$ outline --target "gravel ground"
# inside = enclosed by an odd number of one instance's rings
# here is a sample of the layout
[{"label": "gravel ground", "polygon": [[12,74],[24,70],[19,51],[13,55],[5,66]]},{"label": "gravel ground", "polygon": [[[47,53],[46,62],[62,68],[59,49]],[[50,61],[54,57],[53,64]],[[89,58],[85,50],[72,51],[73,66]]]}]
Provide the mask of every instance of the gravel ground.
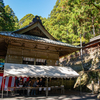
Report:
[{"label": "gravel ground", "polygon": [[[97,94],[87,93],[81,93],[81,95],[79,94],[68,94],[60,95],[56,95],[52,94],[54,95],[49,95],[47,99],[45,96],[41,95],[42,96],[28,96],[30,97],[26,96],[22,96],[16,95],[17,96],[13,95],[9,95],[8,97],[6,96],[5,95],[3,99],[1,97],[0,100],[98,100],[97,98]],[[0,95],[1,95],[1,94],[0,93]]]}]

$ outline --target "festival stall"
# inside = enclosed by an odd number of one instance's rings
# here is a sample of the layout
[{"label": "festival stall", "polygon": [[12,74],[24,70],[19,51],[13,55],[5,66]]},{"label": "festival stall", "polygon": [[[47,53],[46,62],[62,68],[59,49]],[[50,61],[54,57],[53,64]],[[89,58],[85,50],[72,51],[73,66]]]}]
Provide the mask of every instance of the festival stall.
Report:
[{"label": "festival stall", "polygon": [[[35,65],[21,64],[15,64],[9,63],[5,63],[4,68],[4,72],[3,77],[7,76],[10,77],[10,76],[15,77],[15,76],[20,77],[41,77],[39,78],[44,77],[46,77],[47,79],[47,84],[48,82],[48,78],[68,78],[78,77],[79,75],[78,73],[71,68],[69,67],[52,66]],[[47,86],[46,91],[46,96],[48,96],[48,84],[45,86]],[[3,97],[3,88],[2,90],[2,99]],[[3,85],[4,83],[4,77],[3,79]]]}]

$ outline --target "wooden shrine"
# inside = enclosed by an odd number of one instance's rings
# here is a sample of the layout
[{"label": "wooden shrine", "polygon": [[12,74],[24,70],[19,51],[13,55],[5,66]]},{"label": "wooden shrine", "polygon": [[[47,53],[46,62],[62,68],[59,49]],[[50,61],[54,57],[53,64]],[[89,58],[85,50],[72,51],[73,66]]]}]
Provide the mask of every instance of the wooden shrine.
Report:
[{"label": "wooden shrine", "polygon": [[21,29],[11,32],[0,32],[0,58],[4,58],[6,63],[24,64],[44,65],[58,65],[59,63],[59,57],[63,56],[76,51],[80,49],[80,47],[76,46],[75,46],[58,41],[53,37],[49,34],[42,24],[40,18],[37,16],[36,16],[31,23],[27,26]]}]

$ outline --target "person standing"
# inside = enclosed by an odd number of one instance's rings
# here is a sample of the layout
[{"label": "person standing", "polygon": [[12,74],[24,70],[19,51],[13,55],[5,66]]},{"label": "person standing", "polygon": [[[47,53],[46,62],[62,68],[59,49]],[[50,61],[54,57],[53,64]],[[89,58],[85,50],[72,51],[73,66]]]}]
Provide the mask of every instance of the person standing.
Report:
[{"label": "person standing", "polygon": [[[31,80],[29,80],[28,85],[29,86],[27,87],[31,87]],[[30,93],[30,89],[28,88],[28,92],[27,90],[28,94],[28,97]]]},{"label": "person standing", "polygon": [[[39,85],[38,86],[39,80],[36,80],[33,85],[33,87],[38,87]],[[33,95],[33,91],[35,96],[36,94],[36,89],[33,89],[31,93],[31,95]]]},{"label": "person standing", "polygon": [[39,87],[42,87],[43,86],[43,82],[41,77],[39,83]]},{"label": "person standing", "polygon": [[19,80],[17,76],[17,80],[16,78],[15,83],[16,87],[20,86],[19,85]]},{"label": "person standing", "polygon": [[[39,87],[44,87],[43,86],[43,82],[42,78],[40,78],[39,85]],[[42,88],[41,88],[38,90],[38,94],[41,94],[42,90]]]},{"label": "person standing", "polygon": [[[26,81],[23,83],[23,87],[28,87],[27,86],[27,82]],[[24,91],[24,95],[28,94],[27,93],[27,89],[25,88]]]},{"label": "person standing", "polygon": [[19,88],[20,86],[19,95],[22,95],[23,92],[21,88],[23,87],[23,82],[22,77],[19,82]]},{"label": "person standing", "polygon": [[[17,76],[17,79],[15,81],[15,86],[18,87],[19,87],[19,78]],[[19,90],[16,90],[17,93],[19,93]]]}]

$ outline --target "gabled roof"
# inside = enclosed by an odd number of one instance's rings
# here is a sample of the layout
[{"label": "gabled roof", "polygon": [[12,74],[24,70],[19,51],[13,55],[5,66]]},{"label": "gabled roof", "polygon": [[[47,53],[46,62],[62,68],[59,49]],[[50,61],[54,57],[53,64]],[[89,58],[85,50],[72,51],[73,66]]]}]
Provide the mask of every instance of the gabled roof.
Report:
[{"label": "gabled roof", "polygon": [[88,43],[83,45],[83,48],[88,48],[96,46],[99,44],[100,44],[100,35],[99,35],[95,37],[90,39],[90,43],[89,41]]},{"label": "gabled roof", "polygon": [[[41,22],[40,18],[37,16],[33,19],[33,23],[32,21],[28,26],[26,26],[23,28],[19,29],[15,31],[12,32],[15,33],[23,34],[36,36],[46,38],[53,40],[56,40],[53,36],[52,37],[44,27]],[[38,19],[37,20],[37,18],[38,18]]]},{"label": "gabled roof", "polygon": [[8,32],[0,32],[0,35],[5,36],[7,36],[17,38],[25,39],[35,41],[47,43],[59,45],[67,47],[71,47],[75,48],[80,49],[80,46],[76,46],[65,43],[58,41],[48,39],[35,36],[27,35],[14,33]]}]

